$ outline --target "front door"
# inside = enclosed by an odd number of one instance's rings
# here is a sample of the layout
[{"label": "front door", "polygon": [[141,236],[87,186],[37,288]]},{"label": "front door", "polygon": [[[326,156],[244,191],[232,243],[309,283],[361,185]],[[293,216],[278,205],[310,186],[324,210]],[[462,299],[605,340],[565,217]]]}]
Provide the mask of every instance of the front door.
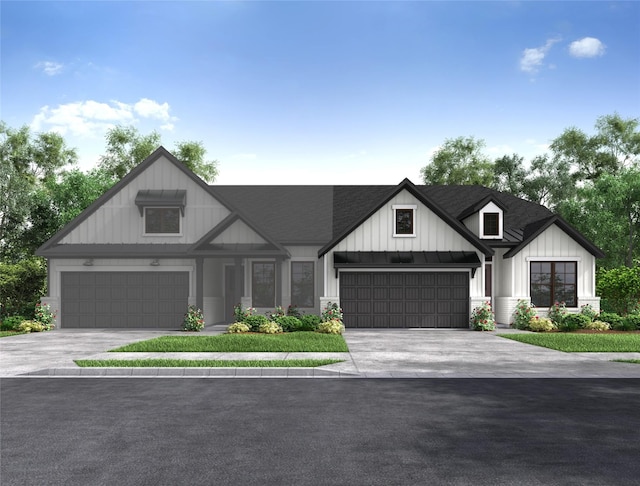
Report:
[{"label": "front door", "polygon": [[241,289],[239,295],[237,292],[235,266],[233,265],[225,265],[224,287],[225,303],[225,319],[229,322],[233,322],[234,316],[234,307],[240,303],[241,298],[244,287],[244,267],[241,267],[239,289]]}]

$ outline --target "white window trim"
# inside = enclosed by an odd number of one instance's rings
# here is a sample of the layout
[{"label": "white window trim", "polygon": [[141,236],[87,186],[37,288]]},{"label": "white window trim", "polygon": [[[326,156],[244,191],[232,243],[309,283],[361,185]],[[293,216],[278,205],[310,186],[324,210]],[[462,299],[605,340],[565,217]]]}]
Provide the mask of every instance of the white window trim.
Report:
[{"label": "white window trim", "polygon": [[[393,216],[392,221],[392,233],[394,238],[413,238],[417,237],[417,205],[403,204],[399,204],[397,205],[392,205],[392,212]],[[409,209],[413,211],[413,234],[396,234],[396,210],[405,210]]]},{"label": "white window trim", "polygon": [[[479,233],[481,239],[503,239],[504,218],[502,210],[494,204],[488,204],[479,211]],[[484,213],[498,213],[498,235],[484,235]]]},{"label": "white window trim", "polygon": [[[146,237],[152,237],[156,236],[165,237],[179,237],[183,236],[183,215],[178,206],[145,206],[143,209],[143,224],[142,228],[143,232],[142,235]],[[178,209],[180,216],[179,222],[180,226],[178,233],[146,233],[146,213],[147,209]]]},{"label": "white window trim", "polygon": [[582,258],[578,256],[571,257],[525,257],[526,265],[527,296],[531,302],[531,267],[530,262],[576,262],[576,301],[578,305],[574,307],[566,307],[572,310],[579,309],[579,303],[580,299],[579,294],[580,275]]}]

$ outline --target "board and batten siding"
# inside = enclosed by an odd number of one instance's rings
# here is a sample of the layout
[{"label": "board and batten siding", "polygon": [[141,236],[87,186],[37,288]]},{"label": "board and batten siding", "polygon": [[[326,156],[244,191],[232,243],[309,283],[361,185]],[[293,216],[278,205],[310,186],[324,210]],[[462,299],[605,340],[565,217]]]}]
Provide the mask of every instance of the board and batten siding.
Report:
[{"label": "board and batten siding", "polygon": [[[138,243],[194,243],[226,217],[229,213],[228,209],[164,157],[160,158],[132,180],[62,239],[61,244],[100,243],[115,244]],[[135,203],[135,199],[139,190],[158,190],[169,189],[187,190],[185,214],[182,220],[182,234],[178,236],[144,236],[144,219]]]},{"label": "board and batten siding", "polygon": [[561,229],[553,224],[518,253],[511,258],[513,266],[520,271],[514,273],[513,286],[513,296],[530,296],[530,285],[529,278],[531,261],[543,261],[547,259],[557,261],[577,261],[577,289],[578,299],[595,297],[595,257]]},{"label": "board and batten siding", "polygon": [[[338,251],[478,251],[475,247],[448,224],[407,191],[402,191],[356,228],[325,255],[326,262],[327,296],[339,296],[339,280],[335,278],[335,274],[333,266],[333,252]],[[393,237],[394,227],[393,205],[417,205],[415,217],[416,237]],[[475,278],[471,279],[470,296],[484,296],[483,272],[477,271]],[[417,269],[421,271],[435,271],[432,269]],[[479,254],[479,259],[483,261],[483,255]]]},{"label": "board and batten siding", "polygon": [[263,244],[267,242],[243,221],[237,220],[233,223],[219,235],[214,238],[211,242],[213,244],[235,244],[239,243],[250,244]]}]

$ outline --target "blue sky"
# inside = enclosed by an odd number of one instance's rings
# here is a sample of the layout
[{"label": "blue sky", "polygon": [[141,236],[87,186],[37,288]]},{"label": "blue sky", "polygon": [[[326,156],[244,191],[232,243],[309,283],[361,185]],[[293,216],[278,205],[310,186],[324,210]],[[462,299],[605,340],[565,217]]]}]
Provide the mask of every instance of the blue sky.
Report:
[{"label": "blue sky", "polygon": [[58,130],[80,155],[80,168],[89,169],[104,151],[106,129],[117,124],[134,125],[144,134],[156,129],[169,150],[176,141],[195,140],[204,142],[208,158],[220,160],[218,184],[396,184],[406,177],[419,184],[421,169],[444,139],[467,135],[486,140],[486,153],[495,157],[514,152],[529,158],[544,152],[549,142],[571,125],[592,133],[597,117],[617,112],[624,117],[640,117],[640,2],[393,2],[339,1],[298,2],[42,1],[1,1],[1,118],[12,127],[28,124],[36,131]]}]

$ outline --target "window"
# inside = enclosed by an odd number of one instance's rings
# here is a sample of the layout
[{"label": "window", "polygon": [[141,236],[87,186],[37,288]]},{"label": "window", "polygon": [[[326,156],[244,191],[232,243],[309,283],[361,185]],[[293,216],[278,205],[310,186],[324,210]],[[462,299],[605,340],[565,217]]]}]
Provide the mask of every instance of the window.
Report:
[{"label": "window", "polygon": [[415,225],[415,216],[416,206],[410,205],[401,205],[397,206],[393,206],[394,216],[394,236],[416,236]]},{"label": "window", "polygon": [[556,302],[565,302],[568,307],[577,307],[577,296],[576,292],[577,284],[577,262],[531,262],[530,283],[530,291],[532,303],[536,306],[541,307],[549,307]]},{"label": "window", "polygon": [[500,236],[499,219],[499,213],[483,213],[483,232],[484,236]]},{"label": "window", "polygon": [[145,234],[181,234],[181,217],[180,208],[176,207],[145,207],[144,212],[145,224],[144,222]]},{"label": "window", "polygon": [[275,263],[271,262],[254,262],[252,269],[252,305],[255,307],[266,307],[273,308],[275,305]]},{"label": "window", "polygon": [[291,304],[299,307],[306,308],[314,307],[314,262],[291,262]]}]

